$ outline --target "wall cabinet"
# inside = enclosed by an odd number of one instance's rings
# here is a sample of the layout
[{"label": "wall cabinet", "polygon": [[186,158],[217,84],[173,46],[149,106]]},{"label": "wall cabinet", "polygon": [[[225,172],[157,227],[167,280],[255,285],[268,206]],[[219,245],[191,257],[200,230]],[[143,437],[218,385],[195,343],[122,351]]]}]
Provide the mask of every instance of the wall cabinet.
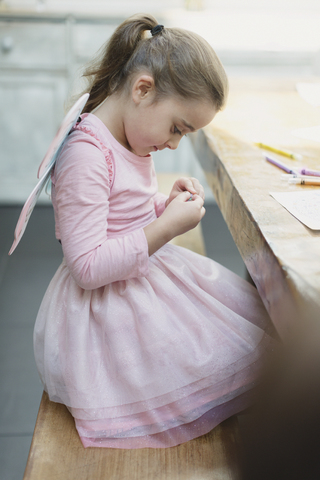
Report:
[{"label": "wall cabinet", "polygon": [[[49,145],[57,130],[64,115],[64,103],[74,89],[80,89],[79,78],[83,65],[112,33],[121,19],[112,19],[78,18],[67,16],[11,16],[1,15],[0,20],[0,106],[1,110],[0,121],[0,204],[23,204],[37,181],[37,169],[47,150]],[[46,203],[50,200],[43,192],[39,202]]]}]

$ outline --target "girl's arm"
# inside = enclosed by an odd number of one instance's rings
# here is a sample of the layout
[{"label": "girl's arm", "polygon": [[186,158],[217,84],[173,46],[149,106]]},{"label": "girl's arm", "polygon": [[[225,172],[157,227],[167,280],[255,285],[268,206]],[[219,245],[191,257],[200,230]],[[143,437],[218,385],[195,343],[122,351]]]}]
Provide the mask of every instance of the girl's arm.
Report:
[{"label": "girl's arm", "polygon": [[167,204],[168,196],[162,193],[158,192],[153,196],[155,211],[158,218],[163,213],[165,209]]},{"label": "girl's arm", "polygon": [[[81,138],[81,133],[75,133],[69,139],[55,167],[53,195],[59,226],[59,232],[65,259],[71,274],[78,285],[84,289],[94,289],[113,282],[147,275],[149,271],[149,256],[174,237],[194,227],[199,221],[204,212],[202,199],[199,197],[189,202],[190,193],[184,192],[172,200],[161,216],[143,229],[139,229],[121,237],[107,238],[110,188],[108,184],[109,174],[105,157],[93,138],[89,140]],[[158,214],[165,204],[159,196]]]},{"label": "girl's arm", "polygon": [[82,133],[76,132],[69,138],[57,163],[55,169],[53,183],[53,199],[58,221],[59,233],[66,263],[73,278],[80,287],[90,290],[106,285],[115,281],[128,279],[147,275],[149,270],[148,242],[142,228],[122,237],[112,238],[107,238],[110,188],[108,183],[109,173],[105,157],[99,146],[91,136],[89,140],[81,138]]}]

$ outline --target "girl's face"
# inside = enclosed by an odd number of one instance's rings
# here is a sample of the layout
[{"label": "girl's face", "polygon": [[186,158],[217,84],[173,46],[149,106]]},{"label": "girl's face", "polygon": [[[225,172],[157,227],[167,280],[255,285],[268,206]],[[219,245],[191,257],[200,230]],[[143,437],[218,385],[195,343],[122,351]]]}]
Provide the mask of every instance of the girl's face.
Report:
[{"label": "girl's face", "polygon": [[167,97],[154,103],[155,96],[155,92],[154,88],[148,88],[147,84],[142,82],[132,94],[133,102],[129,105],[125,116],[123,122],[124,133],[128,147],[134,154],[141,156],[146,156],[151,152],[162,150],[166,148],[173,149],[177,148],[182,137],[186,134],[197,130],[205,126],[212,121],[217,111],[213,105],[205,100],[201,101],[192,99],[188,100],[177,97]]}]

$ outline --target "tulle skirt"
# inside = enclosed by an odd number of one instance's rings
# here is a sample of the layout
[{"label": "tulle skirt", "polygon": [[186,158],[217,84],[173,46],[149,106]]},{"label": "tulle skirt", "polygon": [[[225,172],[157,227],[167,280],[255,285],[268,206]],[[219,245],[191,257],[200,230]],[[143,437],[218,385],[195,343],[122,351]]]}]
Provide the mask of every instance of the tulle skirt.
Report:
[{"label": "tulle skirt", "polygon": [[215,262],[181,247],[166,245],[149,258],[150,265],[148,276],[113,283],[94,290],[84,290],[75,283],[64,261],[51,281],[40,308],[34,331],[35,358],[42,382],[51,400],[65,404],[73,415],[78,432],[85,447],[92,446],[120,448],[170,447],[207,433],[223,420],[249,406],[252,400],[252,390],[257,380],[266,352],[272,348],[273,341],[266,331],[271,322],[256,289],[247,282]]}]

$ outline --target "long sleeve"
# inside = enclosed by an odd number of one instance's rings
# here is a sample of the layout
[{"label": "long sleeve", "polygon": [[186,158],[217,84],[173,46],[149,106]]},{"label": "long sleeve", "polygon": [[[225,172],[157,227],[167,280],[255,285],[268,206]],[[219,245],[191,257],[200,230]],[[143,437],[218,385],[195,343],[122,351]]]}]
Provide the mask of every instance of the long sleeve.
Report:
[{"label": "long sleeve", "polygon": [[168,196],[162,193],[158,192],[154,197],[154,202],[155,210],[157,217],[161,216],[165,209],[166,208],[165,203],[168,198]]},{"label": "long sleeve", "polygon": [[95,140],[75,140],[71,138],[65,147],[56,166],[53,178],[53,201],[59,226],[59,233],[66,262],[72,276],[76,282],[81,288],[91,290],[108,284],[112,282],[146,275],[148,271],[149,258],[147,241],[142,228],[125,235],[114,238],[107,238],[110,188],[108,168],[105,157]]}]

